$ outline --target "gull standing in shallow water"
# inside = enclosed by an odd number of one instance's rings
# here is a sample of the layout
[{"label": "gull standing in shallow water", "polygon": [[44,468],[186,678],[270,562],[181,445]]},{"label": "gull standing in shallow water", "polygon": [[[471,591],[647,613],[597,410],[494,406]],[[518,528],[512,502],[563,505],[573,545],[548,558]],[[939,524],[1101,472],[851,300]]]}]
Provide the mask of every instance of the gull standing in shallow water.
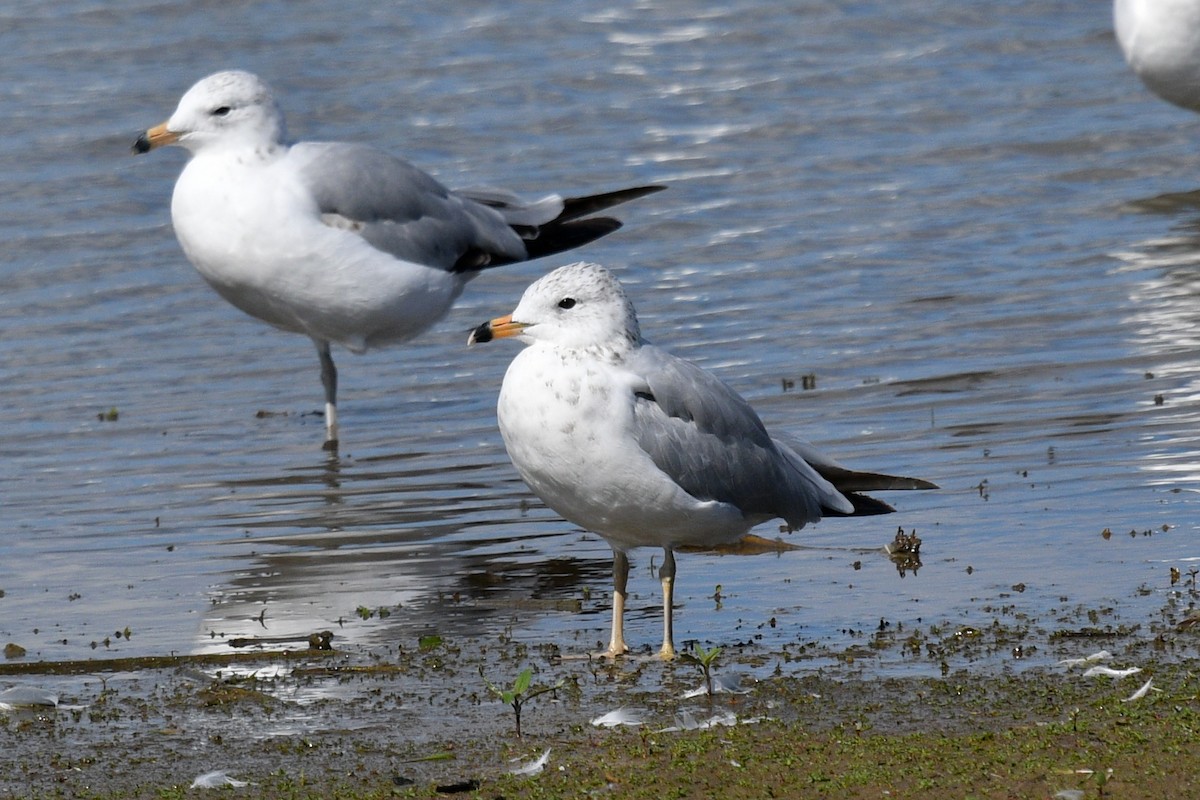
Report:
[{"label": "gull standing in shallow water", "polygon": [[1126,60],[1147,88],[1169,102],[1195,112],[1200,112],[1200,0],[1115,0],[1113,9],[1115,33]]},{"label": "gull standing in shallow water", "polygon": [[337,373],[329,350],[335,342],[355,352],[412,338],[443,317],[470,279],[484,269],[537,258],[583,245],[621,227],[616,219],[588,215],[664,188],[649,185],[572,199],[553,195],[529,203],[507,191],[490,188],[451,191],[408,162],[364,145],[328,142],[286,143],[283,118],[269,87],[254,74],[226,70],[203,79],[186,92],[169,120],[141,134],[132,148],[137,154],[175,143],[192,153],[175,186],[171,207],[173,225],[183,251],[207,282],[225,299],[244,312],[281,329],[308,335],[317,346],[325,395],[326,448],[336,449],[338,430],[336,411]]},{"label": "gull standing in shallow water", "polygon": [[512,362],[505,375],[497,407],[499,426],[510,458],[525,482],[549,507],[569,521],[604,537],[614,551],[614,591],[612,633],[606,657],[628,652],[622,629],[630,548],[649,546],[663,547],[665,560],[659,571],[663,593],[664,631],[661,658],[673,658],[672,608],[675,565],[673,550],[681,546],[709,547],[740,540],[754,525],[779,517],[795,530],[824,516],[872,515],[895,510],[861,491],[938,488],[928,481],[848,470],[801,442],[785,443],[770,436],[749,403],[713,375],[642,340],[633,306],[615,277],[599,265],[578,263],[555,270],[530,286],[511,315],[487,321],[472,332],[468,344],[515,336],[528,345]]}]

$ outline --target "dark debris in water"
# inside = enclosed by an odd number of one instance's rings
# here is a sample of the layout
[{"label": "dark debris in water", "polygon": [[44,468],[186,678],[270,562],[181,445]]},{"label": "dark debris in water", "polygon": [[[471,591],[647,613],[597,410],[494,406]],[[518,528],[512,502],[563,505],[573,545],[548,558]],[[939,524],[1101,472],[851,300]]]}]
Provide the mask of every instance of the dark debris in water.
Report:
[{"label": "dark debris in water", "polygon": [[899,527],[893,541],[885,545],[885,550],[895,565],[901,577],[905,577],[906,572],[911,570],[915,575],[921,566],[920,551],[922,540],[917,536],[915,528],[907,534],[903,528]]},{"label": "dark debris in water", "polygon": [[323,630],[306,636],[292,637],[242,637],[230,639],[227,645],[233,648],[259,647],[270,646],[300,642],[306,643],[310,650],[333,650],[332,643],[334,635],[331,631]]},{"label": "dark debris in water", "polygon": [[86,659],[47,662],[43,661],[0,664],[0,676],[37,675],[81,675],[179,668],[214,667],[258,662],[267,663],[278,661],[296,661],[333,656],[337,652],[304,648],[295,650],[270,650],[228,653],[141,656],[118,658]]},{"label": "dark debris in water", "polygon": [[893,541],[886,546],[887,552],[891,555],[908,555],[915,556],[919,554],[922,541],[917,535],[915,529],[907,534],[902,527],[899,527]]}]

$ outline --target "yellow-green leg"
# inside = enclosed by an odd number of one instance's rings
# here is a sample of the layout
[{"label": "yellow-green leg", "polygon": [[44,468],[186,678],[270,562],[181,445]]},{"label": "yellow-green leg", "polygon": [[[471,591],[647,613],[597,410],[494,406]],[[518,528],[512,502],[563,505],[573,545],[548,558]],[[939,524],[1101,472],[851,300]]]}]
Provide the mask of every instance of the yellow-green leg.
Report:
[{"label": "yellow-green leg", "polygon": [[676,571],[676,567],[672,549],[668,547],[664,549],[664,561],[659,570],[659,576],[662,584],[663,600],[663,643],[660,652],[660,657],[664,660],[673,660],[676,654],[673,642],[673,587]]},{"label": "yellow-green leg", "polygon": [[625,553],[619,550],[614,549],[613,574],[613,611],[610,643],[608,648],[602,655],[612,658],[622,655],[628,651],[623,634],[623,618],[627,594],[626,588],[629,570],[629,562]]}]

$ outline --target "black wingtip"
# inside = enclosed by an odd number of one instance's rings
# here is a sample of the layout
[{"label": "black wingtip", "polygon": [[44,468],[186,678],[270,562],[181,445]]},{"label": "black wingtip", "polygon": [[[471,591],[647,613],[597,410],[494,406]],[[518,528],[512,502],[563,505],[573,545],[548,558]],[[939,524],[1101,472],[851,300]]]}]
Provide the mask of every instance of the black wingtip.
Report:
[{"label": "black wingtip", "polygon": [[941,488],[936,484],[922,479],[916,478],[853,470],[830,464],[812,464],[818,473],[842,492],[913,490],[928,490]]},{"label": "black wingtip", "polygon": [[822,506],[821,513],[823,517],[844,517],[873,516],[893,513],[897,510],[888,503],[864,494],[853,492],[842,492],[843,497],[851,502],[853,509],[849,512]]},{"label": "black wingtip", "polygon": [[596,217],[566,222],[556,221],[542,227],[535,238],[525,241],[528,259],[531,260],[580,247],[622,228],[622,223],[617,219],[605,217]]},{"label": "black wingtip", "polygon": [[564,206],[563,211],[553,222],[560,223],[576,220],[594,213],[662,191],[669,187],[662,185],[645,185],[592,195],[563,199]]},{"label": "black wingtip", "polygon": [[611,217],[590,217],[594,213],[666,189],[664,185],[647,185],[577,198],[568,198],[563,201],[563,211],[554,219],[539,226],[511,225],[512,229],[524,240],[526,251],[524,258],[514,258],[496,253],[472,249],[463,254],[452,268],[452,272],[474,272],[556,254],[588,244],[621,228],[623,222]]},{"label": "black wingtip", "polygon": [[470,332],[467,342],[468,346],[481,343],[486,343],[493,340],[493,332],[490,321],[479,325]]}]

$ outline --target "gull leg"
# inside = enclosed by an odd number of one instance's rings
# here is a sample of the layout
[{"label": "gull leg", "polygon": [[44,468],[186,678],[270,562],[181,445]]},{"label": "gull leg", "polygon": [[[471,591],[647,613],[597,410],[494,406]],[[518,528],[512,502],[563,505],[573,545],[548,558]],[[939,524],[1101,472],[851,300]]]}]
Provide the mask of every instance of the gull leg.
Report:
[{"label": "gull leg", "polygon": [[321,369],[321,379],[325,394],[325,412],[326,434],[324,449],[329,450],[338,450],[338,426],[336,405],[337,383],[337,371],[331,355],[329,342],[322,340],[314,340],[317,348]]},{"label": "gull leg", "polygon": [[662,584],[664,621],[663,628],[663,643],[659,656],[664,660],[674,660],[676,653],[673,643],[673,587],[676,571],[676,567],[672,549],[667,546],[664,550],[664,561],[659,570],[659,576]]},{"label": "gull leg", "polygon": [[623,638],[623,618],[627,594],[626,590],[629,567],[628,558],[624,552],[614,549],[613,574],[613,611],[611,635],[609,647],[602,655],[610,658],[614,658],[627,652],[628,648]]}]

